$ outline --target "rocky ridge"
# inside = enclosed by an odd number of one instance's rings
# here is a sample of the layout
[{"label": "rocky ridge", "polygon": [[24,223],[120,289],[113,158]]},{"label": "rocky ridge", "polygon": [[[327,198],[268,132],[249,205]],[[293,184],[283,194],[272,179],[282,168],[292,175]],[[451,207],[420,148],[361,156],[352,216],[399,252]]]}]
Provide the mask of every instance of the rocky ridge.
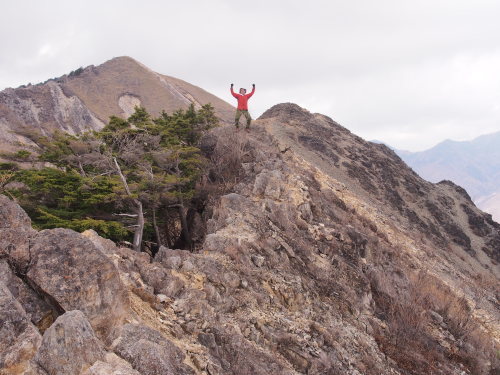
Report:
[{"label": "rocky ridge", "polygon": [[214,181],[235,166],[232,182],[212,197],[202,215],[205,239],[198,253],[163,248],[153,257],[120,247],[90,231],[80,233],[62,229],[33,231],[28,217],[15,202],[0,196],[0,307],[0,374],[429,374],[493,374],[498,365],[493,354],[500,340],[498,291],[500,225],[476,208],[463,189],[451,183],[431,184],[418,177],[387,147],[366,142],[323,115],[313,114],[293,104],[280,104],[265,112],[248,135],[228,127],[215,128],[202,142],[203,152],[212,162]]}]

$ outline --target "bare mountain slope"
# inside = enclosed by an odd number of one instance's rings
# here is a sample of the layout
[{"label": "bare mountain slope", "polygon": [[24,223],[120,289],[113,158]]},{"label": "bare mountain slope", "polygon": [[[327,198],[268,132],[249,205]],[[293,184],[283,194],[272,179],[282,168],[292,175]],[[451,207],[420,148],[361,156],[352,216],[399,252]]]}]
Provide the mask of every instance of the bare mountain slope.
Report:
[{"label": "bare mountain slope", "polygon": [[366,142],[323,115],[313,114],[293,104],[280,104],[265,112],[248,134],[228,126],[214,129],[202,141],[202,150],[211,162],[209,198],[201,207],[196,229],[206,233],[198,252],[162,248],[154,257],[117,246],[90,231],[80,234],[65,229],[34,231],[26,214],[6,197],[0,196],[0,322],[0,366],[6,374],[133,374],[266,375],[270,374],[429,375],[497,374],[500,366],[498,355],[500,337],[499,282],[500,225],[476,208],[464,190],[452,183],[432,184],[420,178],[386,147]]},{"label": "bare mountain slope", "polygon": [[151,114],[156,115],[163,110],[171,112],[193,103],[197,106],[210,103],[215,107],[216,113],[223,122],[230,121],[234,107],[202,89],[181,80],[156,73],[129,57],[118,57],[96,67],[91,66],[56,79],[50,80],[43,84],[4,90],[0,94],[0,149],[5,150],[15,149],[20,144],[32,145],[28,134],[34,131],[46,134],[59,130],[75,134],[90,129],[101,129],[112,114],[125,117],[132,113],[135,105],[144,105]]},{"label": "bare mountain slope", "polygon": [[453,181],[466,189],[478,206],[492,214],[496,220],[500,222],[500,204],[492,196],[500,194],[500,132],[484,135],[473,140],[460,142],[448,140],[443,142],[428,150],[417,152],[403,152],[397,151],[401,158],[421,176],[431,182],[437,182],[444,179]]}]

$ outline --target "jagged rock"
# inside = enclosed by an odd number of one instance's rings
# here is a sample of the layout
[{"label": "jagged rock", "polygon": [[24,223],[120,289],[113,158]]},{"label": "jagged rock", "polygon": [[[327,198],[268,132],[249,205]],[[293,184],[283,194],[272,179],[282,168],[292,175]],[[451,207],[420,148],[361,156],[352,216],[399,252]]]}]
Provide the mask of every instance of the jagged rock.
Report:
[{"label": "jagged rock", "polygon": [[66,312],[66,313],[57,318],[53,325],[44,333],[41,345],[35,357],[35,361],[50,375],[69,374],[78,374],[85,370],[97,361],[105,359],[105,352],[102,344],[95,335],[89,322],[83,313],[77,310]]},{"label": "jagged rock", "polygon": [[31,256],[31,261],[27,275],[30,281],[44,294],[50,296],[51,300],[63,311],[78,309],[85,313],[97,335],[105,340],[120,325],[128,308],[128,297],[117,270],[111,261],[89,240],[80,234],[68,229],[56,229],[42,231],[32,239]]},{"label": "jagged rock", "polygon": [[112,348],[118,355],[126,360],[132,365],[134,369],[145,375],[154,375],[175,374],[182,375],[195,373],[191,368],[183,363],[185,356],[182,351],[158,332],[150,328],[143,325],[138,325],[126,324],[123,328],[121,336],[114,342]]},{"label": "jagged rock", "polygon": [[26,268],[30,260],[29,249],[29,240],[37,233],[31,227],[31,220],[22,208],[15,202],[3,195],[0,195],[0,257],[6,257],[11,265],[19,272],[23,272]]},{"label": "jagged rock", "polygon": [[13,273],[6,261],[0,260],[0,282],[7,286],[14,297],[21,305],[30,319],[32,323],[36,325],[42,332],[57,318],[56,312],[30,287]]},{"label": "jagged rock", "polygon": [[41,341],[41,337],[38,331],[31,322],[25,311],[12,295],[6,285],[0,282],[0,374],[21,374],[27,367],[30,360],[35,354]]}]

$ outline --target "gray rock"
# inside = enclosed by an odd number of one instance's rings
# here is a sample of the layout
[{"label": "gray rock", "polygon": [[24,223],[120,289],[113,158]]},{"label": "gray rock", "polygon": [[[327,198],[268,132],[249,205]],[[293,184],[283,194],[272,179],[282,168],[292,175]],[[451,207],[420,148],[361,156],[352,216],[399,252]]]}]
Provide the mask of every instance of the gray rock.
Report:
[{"label": "gray rock", "polygon": [[47,328],[57,317],[51,308],[38,294],[19,278],[15,275],[9,266],[6,261],[0,261],[0,282],[7,286],[15,299],[20,303],[33,324],[34,324],[42,331]]},{"label": "gray rock", "polygon": [[8,289],[4,284],[0,282],[0,374],[14,374],[21,373],[28,367],[30,359],[34,356],[41,341],[41,337],[38,331],[33,325],[21,305],[17,302]]},{"label": "gray rock", "polygon": [[158,332],[144,325],[138,325],[126,324],[123,328],[121,336],[113,343],[112,348],[118,355],[126,360],[132,365],[134,369],[145,375],[157,375],[174,374],[178,375],[191,374],[195,373],[193,369],[183,363],[185,356],[180,349]]},{"label": "gray rock", "polygon": [[258,267],[262,267],[264,265],[265,259],[263,256],[256,255],[252,255],[251,258],[253,263]]},{"label": "gray rock", "polygon": [[162,263],[165,267],[178,270],[182,265],[182,260],[181,258],[177,256],[173,256],[168,258]]},{"label": "gray rock", "polygon": [[59,317],[49,329],[44,333],[41,345],[35,357],[35,361],[50,375],[69,374],[78,374],[89,367],[95,362],[105,358],[105,352],[102,344],[95,335],[89,322],[85,316],[81,311],[75,310],[67,312]]},{"label": "gray rock", "polygon": [[161,263],[166,259],[169,257],[170,253],[171,250],[168,248],[164,246],[160,246],[155,256],[154,257],[154,261]]},{"label": "gray rock", "polygon": [[46,294],[65,311],[77,309],[85,313],[97,335],[105,340],[121,323],[128,308],[128,295],[120,279],[119,273],[113,264],[91,241],[80,234],[68,229],[54,229],[40,232],[37,236],[32,239],[31,256],[31,261],[27,275],[30,281]]},{"label": "gray rock", "polygon": [[22,208],[15,202],[3,195],[0,195],[0,256],[5,257],[14,268],[19,271],[25,271],[30,259],[29,250],[29,239],[37,233],[31,227],[31,220]]},{"label": "gray rock", "polygon": [[[151,263],[138,263],[137,265],[140,274],[145,283],[153,288],[153,292],[159,294],[164,294],[169,297],[175,297],[184,286],[184,283],[177,277],[172,275],[172,271],[162,266],[163,262],[160,264],[156,262]],[[168,260],[172,258],[167,258],[164,262]]]},{"label": "gray rock", "polygon": [[283,181],[283,177],[280,171],[274,170],[272,171],[263,171],[256,176],[253,190],[253,194],[276,200],[280,198],[282,185]]},{"label": "gray rock", "polygon": [[194,264],[189,260],[185,260],[187,261],[184,261],[182,266],[182,270],[188,272],[192,272],[196,270],[196,268]]},{"label": "gray rock", "polygon": [[443,317],[438,313],[432,310],[430,310],[428,311],[430,318],[431,316],[432,320],[438,324],[442,324],[443,322]]}]

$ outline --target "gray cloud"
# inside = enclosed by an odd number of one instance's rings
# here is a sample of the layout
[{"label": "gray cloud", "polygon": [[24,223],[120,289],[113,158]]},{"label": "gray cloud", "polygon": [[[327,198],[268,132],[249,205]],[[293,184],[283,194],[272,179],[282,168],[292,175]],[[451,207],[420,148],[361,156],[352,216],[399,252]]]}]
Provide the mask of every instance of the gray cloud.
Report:
[{"label": "gray cloud", "polygon": [[403,149],[424,149],[445,138],[468,139],[478,135],[500,130],[500,76],[497,71],[500,64],[500,3],[496,1],[425,0],[417,2],[408,0],[305,1],[242,1],[236,0],[194,1],[84,1],[21,1],[4,3],[0,17],[0,88],[40,81],[64,74],[80,66],[101,63],[114,56],[129,55],[159,72],[181,78],[198,85],[229,101],[228,84],[234,82],[238,87],[257,83],[258,93],[252,99],[252,111],[255,117],[277,102],[293,101],[313,111],[327,114],[365,138],[383,140]]}]

